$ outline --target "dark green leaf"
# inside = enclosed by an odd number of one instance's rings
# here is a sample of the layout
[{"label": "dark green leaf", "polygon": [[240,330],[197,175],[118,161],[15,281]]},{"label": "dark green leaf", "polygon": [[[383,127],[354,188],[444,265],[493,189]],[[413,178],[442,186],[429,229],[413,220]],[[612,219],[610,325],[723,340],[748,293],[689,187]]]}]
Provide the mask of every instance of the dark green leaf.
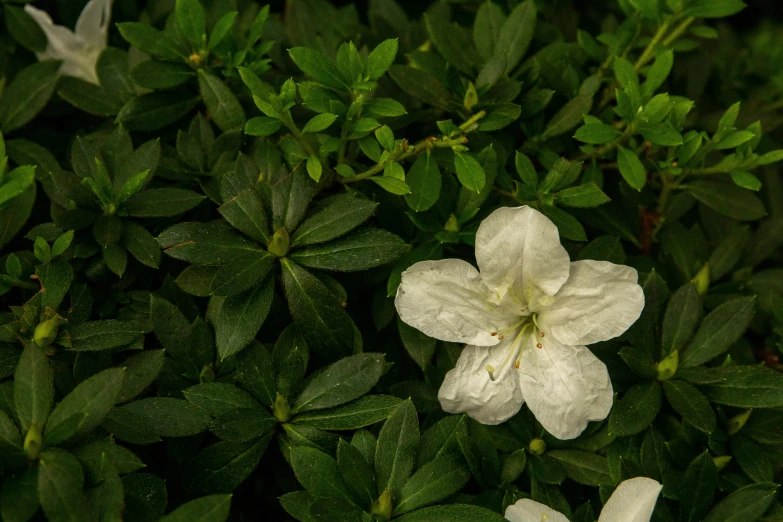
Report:
[{"label": "dark green leaf", "polygon": [[722,354],[745,332],[755,312],[755,297],[745,297],[731,300],[724,303],[707,315],[690,343],[680,356],[680,367],[698,366]]},{"label": "dark green leaf", "polygon": [[345,90],[349,87],[349,83],[329,59],[324,55],[316,50],[303,47],[296,47],[288,50],[288,52],[294,62],[303,72],[322,84],[341,90]]},{"label": "dark green leaf", "polygon": [[40,457],[38,469],[38,496],[47,519],[52,522],[69,522],[93,520],[90,508],[83,491],[84,477],[81,464],[73,455],[65,451],[57,449],[48,449]]},{"label": "dark green leaf", "polygon": [[219,128],[225,132],[233,129],[239,129],[243,127],[245,123],[245,114],[243,109],[233,92],[217,77],[209,73],[201,71],[198,77],[199,89],[204,103],[209,110],[214,122]]},{"label": "dark green leaf", "polygon": [[136,217],[164,217],[175,216],[191,209],[198,205],[205,197],[195,192],[185,189],[169,187],[145,190],[127,200],[121,206],[121,214]]},{"label": "dark green leaf", "polygon": [[396,397],[381,395],[368,395],[348,404],[334,408],[297,415],[293,422],[322,429],[335,430],[351,430],[371,425],[386,419],[397,407],[401,401]]},{"label": "dark green leaf", "polygon": [[619,401],[614,404],[609,419],[609,434],[616,436],[626,436],[641,432],[652,422],[661,407],[662,393],[660,384],[654,380],[633,386]]},{"label": "dark green leaf", "polygon": [[271,437],[271,434],[263,438],[240,443],[230,442],[219,442],[206,448],[185,464],[183,468],[183,474],[190,485],[204,492],[227,493],[237,488],[252,472],[257,466]]},{"label": "dark green leaf", "polygon": [[671,405],[684,419],[698,429],[707,433],[712,433],[716,427],[716,419],[715,414],[709,402],[706,397],[694,387],[686,382],[678,379],[663,381],[663,389],[667,399]]},{"label": "dark green leaf", "polygon": [[695,181],[687,185],[688,193],[709,207],[723,214],[738,220],[758,220],[766,215],[766,211],[762,202],[756,195],[745,190],[740,190],[732,183],[713,181]]},{"label": "dark green leaf", "polygon": [[386,422],[379,433],[374,462],[378,490],[379,494],[388,489],[394,496],[407,480],[415,464],[417,447],[419,443],[419,431],[417,414],[412,402],[408,400],[399,405]]},{"label": "dark green leaf", "polygon": [[703,314],[701,300],[693,284],[687,283],[675,292],[670,300],[665,312],[662,329],[662,352],[664,356],[676,351],[682,351],[695,332],[697,326],[700,322]]},{"label": "dark green leaf", "polygon": [[122,367],[125,371],[124,378],[121,390],[117,398],[117,402],[125,402],[135,397],[145,390],[155,379],[162,369],[164,360],[164,350],[146,350],[129,358],[123,363]]},{"label": "dark green leaf", "polygon": [[686,471],[681,484],[680,498],[683,522],[696,522],[702,519],[712,503],[713,497],[718,481],[718,473],[711,455],[706,451],[691,462]]},{"label": "dark green leaf", "polygon": [[231,502],[231,495],[216,494],[193,500],[182,505],[158,521],[160,522],[223,522],[228,518]]},{"label": "dark green leaf", "polygon": [[333,407],[353,400],[368,392],[377,382],[382,374],[384,365],[384,358],[382,354],[372,353],[364,353],[345,358],[331,365],[313,379],[302,392],[294,403],[294,410],[300,412]]},{"label": "dark green leaf", "polygon": [[13,80],[6,86],[0,99],[0,128],[4,134],[8,134],[28,123],[45,107],[55,90],[58,78],[59,61],[43,61],[28,66],[17,73]]},{"label": "dark green leaf", "polygon": [[464,460],[455,456],[441,456],[427,463],[423,466],[406,481],[399,493],[399,498],[394,510],[394,515],[399,515],[439,501],[460,490],[467,482],[471,475],[468,467]]},{"label": "dark green leaf", "polygon": [[223,300],[218,313],[213,320],[217,350],[222,360],[239,352],[253,340],[264,322],[270,310],[273,296],[274,282],[273,277],[267,277],[263,282],[241,293],[228,296]]},{"label": "dark green leaf", "polygon": [[767,510],[775,498],[778,484],[762,483],[745,486],[735,491],[722,500],[704,517],[703,522],[749,522],[758,520]]},{"label": "dark green leaf", "polygon": [[225,264],[236,256],[248,251],[263,252],[260,246],[238,234],[228,227],[196,222],[187,222],[175,225],[163,231],[156,239],[166,254],[174,258],[200,265],[215,266]]},{"label": "dark green leaf", "polygon": [[392,262],[401,256],[408,247],[398,236],[381,229],[370,228],[362,230],[348,237],[321,245],[307,247],[291,253],[290,258],[301,265],[311,268],[340,271],[355,271],[364,270]]},{"label": "dark green leaf", "polygon": [[54,398],[53,374],[46,356],[41,348],[31,342],[24,348],[14,375],[14,384],[13,389],[15,410],[23,433],[27,432],[34,422],[41,431],[49,416]]},{"label": "dark green leaf", "polygon": [[325,206],[302,223],[292,236],[291,246],[306,245],[325,242],[340,236],[352,230],[364,222],[372,215],[378,204],[374,202],[351,195],[346,194],[330,198]]},{"label": "dark green leaf", "polygon": [[136,324],[113,319],[106,320],[90,321],[79,325],[69,331],[70,348],[77,351],[92,351],[110,349],[131,343],[143,333]]},{"label": "dark green leaf", "polygon": [[334,498],[346,500],[350,503],[355,503],[354,495],[345,483],[341,475],[337,462],[330,456],[314,448],[301,446],[296,446],[291,449],[290,458],[291,466],[298,480],[311,495],[316,498]]},{"label": "dark green leaf", "polygon": [[147,418],[160,436],[169,437],[183,437],[197,434],[208,430],[209,418],[204,410],[181,399],[162,397],[151,397],[134,401],[115,409],[113,413],[123,411],[135,413]]}]

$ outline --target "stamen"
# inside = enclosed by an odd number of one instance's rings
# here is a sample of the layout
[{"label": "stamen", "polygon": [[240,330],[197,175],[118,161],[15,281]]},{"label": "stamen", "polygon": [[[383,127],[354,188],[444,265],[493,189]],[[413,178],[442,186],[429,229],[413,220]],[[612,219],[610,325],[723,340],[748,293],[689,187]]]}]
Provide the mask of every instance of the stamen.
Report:
[{"label": "stamen", "polygon": [[486,371],[487,371],[490,377],[491,381],[495,381],[494,373],[495,369],[493,366],[489,365],[486,366]]},{"label": "stamen", "polygon": [[545,335],[546,334],[542,331],[541,333],[540,331],[540,336],[543,338]]},{"label": "stamen", "polygon": [[537,343],[536,346],[539,350],[540,349],[542,348],[542,344],[541,343]]},{"label": "stamen", "polygon": [[515,363],[514,367],[515,369],[519,369],[520,365],[520,360],[517,360]]},{"label": "stamen", "polygon": [[521,308],[521,312],[524,313],[525,312],[525,308],[523,308],[525,307]]},{"label": "stamen", "polygon": [[495,336],[499,333],[497,332],[490,332],[491,337],[492,336]]},{"label": "stamen", "polygon": [[504,334],[503,336],[502,334],[498,336],[499,341],[500,340],[504,339]]}]

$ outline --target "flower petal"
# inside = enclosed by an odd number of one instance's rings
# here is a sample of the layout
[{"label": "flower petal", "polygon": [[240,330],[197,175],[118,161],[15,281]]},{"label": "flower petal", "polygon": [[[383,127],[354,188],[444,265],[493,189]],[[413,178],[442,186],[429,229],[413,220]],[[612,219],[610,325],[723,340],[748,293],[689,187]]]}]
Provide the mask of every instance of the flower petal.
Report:
[{"label": "flower petal", "polygon": [[542,293],[553,296],[568,279],[569,255],[560,243],[558,229],[546,216],[528,206],[521,207],[505,207],[497,209],[481,222],[476,235],[476,259],[483,280],[489,288],[498,290],[502,299],[507,292],[526,305]]},{"label": "flower petal", "polygon": [[87,43],[97,48],[102,49],[106,47],[108,30],[111,16],[112,0],[90,0],[83,9],[75,25],[75,33],[79,36]]},{"label": "flower petal", "polygon": [[467,262],[455,259],[415,263],[403,273],[395,301],[395,305],[400,317],[404,322],[430,336],[440,340],[491,347],[499,342],[498,337],[490,334],[502,330],[518,321],[519,317],[507,316],[493,310],[487,298],[487,292],[476,269]]},{"label": "flower petal", "polygon": [[[563,440],[575,438],[585,429],[589,421],[598,421],[607,417],[611,408],[613,399],[612,385],[605,365],[586,346],[574,346],[562,344],[550,336],[539,339],[532,339],[523,352],[519,371],[523,396],[530,409],[542,426],[554,436]],[[535,344],[539,340],[543,348],[537,348]]]},{"label": "flower petal", "polygon": [[581,344],[585,345],[608,340],[621,335],[638,319],[644,306],[644,295],[641,286],[637,284],[637,272],[633,268],[604,261],[583,260],[571,263],[569,279],[555,296],[551,305],[541,311],[539,315],[539,322],[546,333],[550,332],[562,343],[576,345]]},{"label": "flower petal", "polygon": [[603,508],[598,522],[649,522],[662,487],[660,483],[652,479],[644,477],[638,477],[621,482]]},{"label": "flower petal", "polygon": [[[494,347],[465,346],[455,368],[448,372],[438,394],[443,410],[452,413],[465,413],[478,422],[489,425],[497,425],[514,416],[524,403],[518,380],[514,374],[513,361],[500,371],[499,367],[514,339],[509,339]],[[490,378],[486,366],[491,365],[499,369],[493,382]]]},{"label": "flower petal", "polygon": [[508,507],[505,512],[505,518],[511,522],[539,522],[543,521],[550,522],[568,522],[568,519],[561,513],[552,509],[545,505],[529,499],[520,499],[514,504]]}]

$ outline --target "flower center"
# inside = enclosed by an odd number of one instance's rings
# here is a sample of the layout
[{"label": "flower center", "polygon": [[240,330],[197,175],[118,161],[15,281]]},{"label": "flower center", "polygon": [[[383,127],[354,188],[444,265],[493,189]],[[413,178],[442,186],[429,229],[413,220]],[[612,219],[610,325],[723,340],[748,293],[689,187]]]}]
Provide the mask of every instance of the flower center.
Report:
[{"label": "flower center", "polygon": [[[517,333],[513,341],[509,345],[505,355],[500,365],[496,368],[491,365],[487,365],[486,369],[492,381],[496,381],[496,375],[500,374],[505,367],[514,359],[514,369],[520,368],[520,361],[526,342],[532,337],[537,339],[545,337],[545,333],[541,329],[537,321],[537,314],[534,313],[524,317],[517,323],[497,332],[489,332],[493,336],[497,335],[499,339],[503,339],[506,333],[513,331]],[[540,350],[543,346],[539,339],[536,345]],[[522,308],[523,314],[526,310]]]}]

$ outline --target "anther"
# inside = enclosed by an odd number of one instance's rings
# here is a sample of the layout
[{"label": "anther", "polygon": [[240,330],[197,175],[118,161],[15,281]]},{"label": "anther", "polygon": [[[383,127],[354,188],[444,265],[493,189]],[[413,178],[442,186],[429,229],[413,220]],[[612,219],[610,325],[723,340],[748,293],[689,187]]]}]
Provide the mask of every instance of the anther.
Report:
[{"label": "anther", "polygon": [[542,348],[542,344],[541,343],[537,343],[536,346],[539,350],[540,349]]},{"label": "anther", "polygon": [[491,381],[495,381],[494,373],[495,369],[492,365],[487,365],[486,367],[486,371],[487,371],[490,377]]},{"label": "anther", "polygon": [[521,308],[521,312],[525,312],[525,308]]},{"label": "anther", "polygon": [[504,339],[504,334],[503,336],[502,334],[498,336],[499,341],[500,340]]},{"label": "anther", "polygon": [[515,363],[514,367],[515,369],[519,369],[520,365],[520,361],[518,359]]},{"label": "anther", "polygon": [[495,331],[491,332],[490,333],[491,336],[496,336],[498,332],[493,332]]},{"label": "anther", "polygon": [[541,333],[540,331],[540,336],[543,338],[545,335],[546,334],[542,331]]}]

